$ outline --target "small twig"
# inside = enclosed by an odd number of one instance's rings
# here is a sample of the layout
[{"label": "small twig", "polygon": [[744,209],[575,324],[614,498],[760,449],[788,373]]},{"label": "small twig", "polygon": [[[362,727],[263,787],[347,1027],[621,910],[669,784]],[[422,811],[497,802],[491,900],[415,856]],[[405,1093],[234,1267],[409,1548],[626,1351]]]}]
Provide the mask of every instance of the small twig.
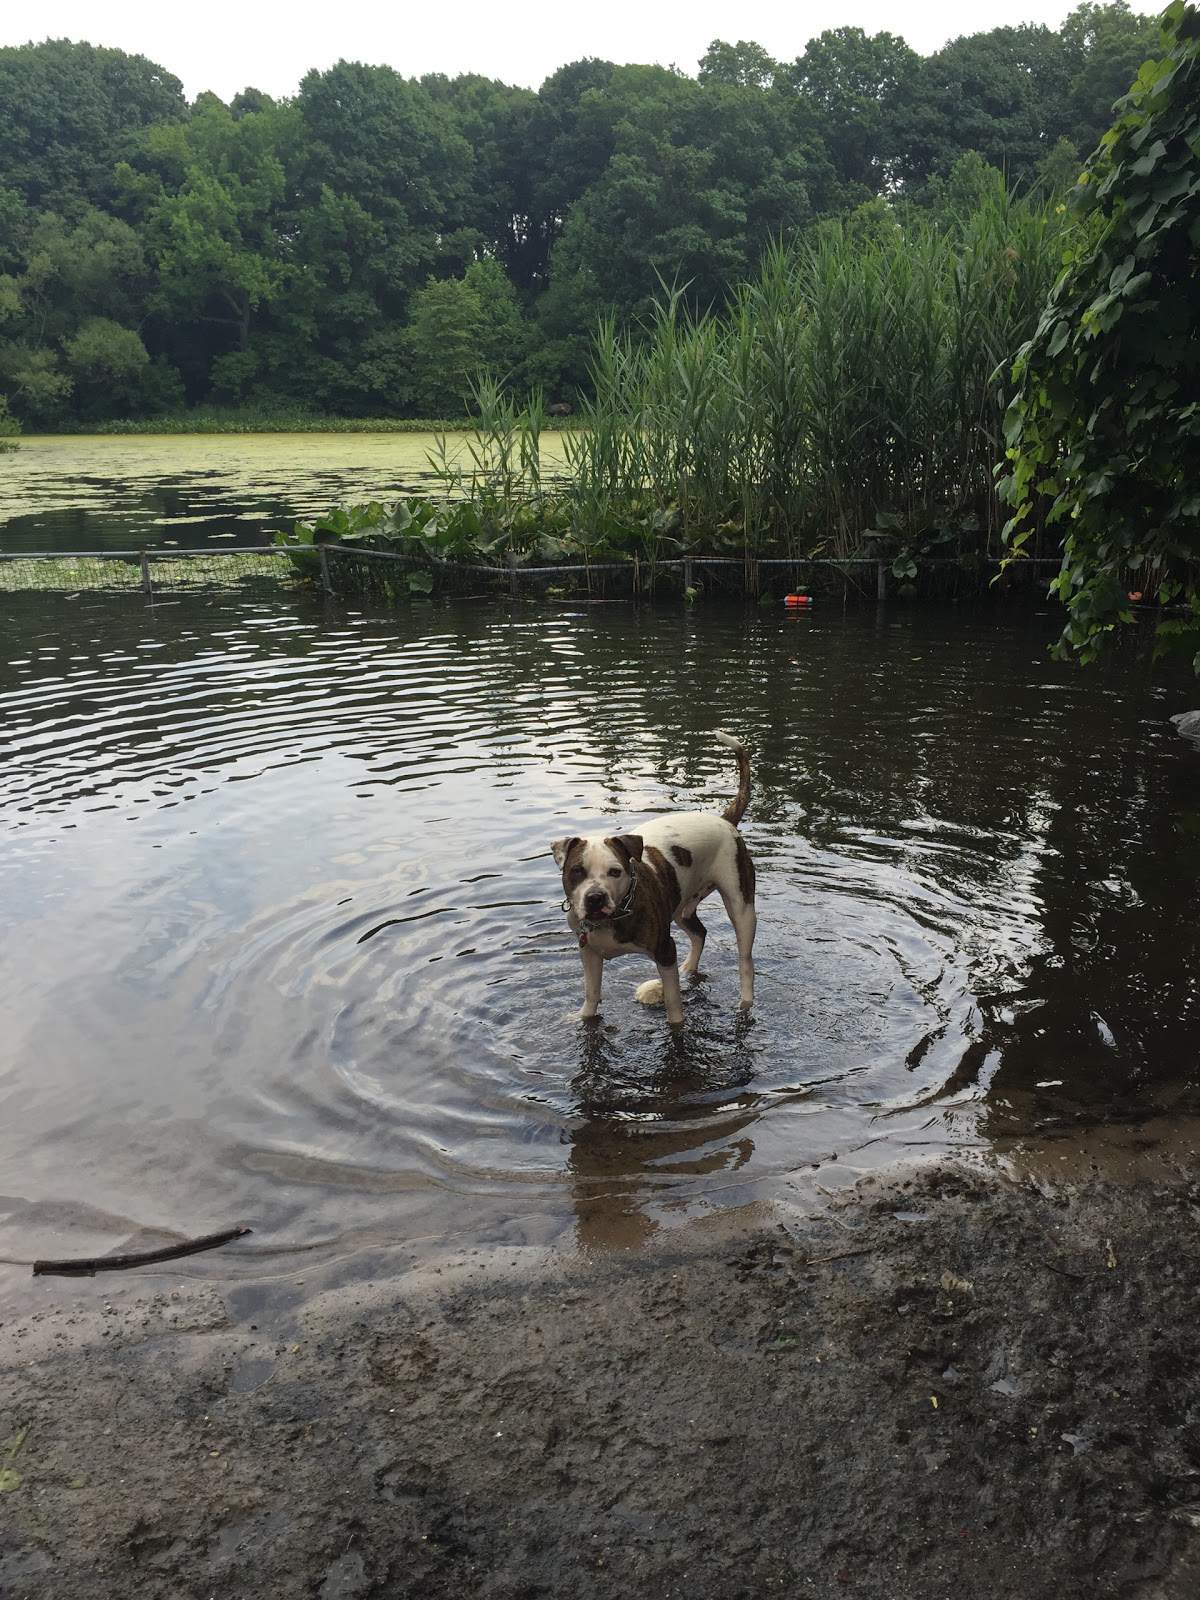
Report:
[{"label": "small twig", "polygon": [[1053,1272],[1077,1281],[1087,1281],[1104,1275],[1097,1273],[1087,1273],[1079,1272],[1057,1265],[1047,1257],[1043,1256],[1040,1261],[1042,1265]]},{"label": "small twig", "polygon": [[872,1246],[857,1248],[818,1258],[809,1258],[805,1263],[806,1267],[873,1253],[876,1247]]},{"label": "small twig", "polygon": [[35,1260],[32,1265],[33,1275],[54,1275],[91,1276],[100,1271],[123,1270],[170,1260],[211,1249],[253,1232],[249,1227],[238,1226],[230,1229],[155,1250],[120,1254],[94,1258],[79,1258],[72,1260]]}]

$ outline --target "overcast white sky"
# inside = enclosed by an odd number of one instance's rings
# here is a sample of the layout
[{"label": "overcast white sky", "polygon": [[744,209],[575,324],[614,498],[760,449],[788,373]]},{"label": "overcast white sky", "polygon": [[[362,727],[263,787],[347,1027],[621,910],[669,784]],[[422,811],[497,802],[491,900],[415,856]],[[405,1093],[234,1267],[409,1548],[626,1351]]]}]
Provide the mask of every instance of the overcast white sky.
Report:
[{"label": "overcast white sky", "polygon": [[[802,52],[807,40],[828,28],[844,26],[897,33],[922,54],[930,54],[950,37],[1034,21],[1057,27],[1074,5],[1060,0],[925,0],[908,10],[880,0],[772,0],[746,5],[700,0],[671,4],[653,0],[550,0],[538,7],[469,0],[369,5],[359,0],[306,0],[267,5],[258,0],[207,0],[201,5],[170,0],[44,0],[34,7],[7,5],[0,16],[0,46],[64,36],[147,56],[182,80],[189,101],[207,89],[226,99],[250,84],[277,98],[292,95],[309,68],[325,69],[341,58],[387,64],[406,75],[473,72],[536,88],[556,67],[591,54],[620,62],[661,62],[692,73],[712,39],[754,39],[776,58],[789,62]],[[1132,0],[1132,10],[1148,15],[1160,12],[1166,0]]]}]

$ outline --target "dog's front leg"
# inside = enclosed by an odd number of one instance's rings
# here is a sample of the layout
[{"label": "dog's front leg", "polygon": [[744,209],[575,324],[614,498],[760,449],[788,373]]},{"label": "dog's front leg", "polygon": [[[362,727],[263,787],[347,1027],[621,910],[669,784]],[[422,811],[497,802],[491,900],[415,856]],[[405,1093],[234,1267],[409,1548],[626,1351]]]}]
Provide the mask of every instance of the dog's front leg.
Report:
[{"label": "dog's front leg", "polygon": [[603,971],[603,958],[586,944],[580,946],[580,954],[584,972],[585,988],[585,1002],[579,1014],[581,1020],[593,1019],[598,1013],[600,1002]]},{"label": "dog's front leg", "polygon": [[663,999],[668,1023],[673,1026],[681,1026],[684,1020],[679,968],[676,960],[672,958],[668,965],[655,962],[661,982]]}]

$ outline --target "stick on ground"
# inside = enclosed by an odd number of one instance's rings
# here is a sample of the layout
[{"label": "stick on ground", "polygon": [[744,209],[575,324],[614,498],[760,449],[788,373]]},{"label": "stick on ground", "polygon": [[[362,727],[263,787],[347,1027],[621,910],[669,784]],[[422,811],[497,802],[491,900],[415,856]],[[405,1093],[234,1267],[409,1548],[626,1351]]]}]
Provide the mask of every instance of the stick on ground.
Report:
[{"label": "stick on ground", "polygon": [[207,1235],[155,1250],[120,1254],[94,1258],[79,1258],[72,1260],[34,1260],[32,1267],[33,1275],[56,1275],[91,1276],[98,1272],[129,1269],[170,1260],[211,1249],[252,1232],[251,1228],[239,1226],[224,1231]]}]

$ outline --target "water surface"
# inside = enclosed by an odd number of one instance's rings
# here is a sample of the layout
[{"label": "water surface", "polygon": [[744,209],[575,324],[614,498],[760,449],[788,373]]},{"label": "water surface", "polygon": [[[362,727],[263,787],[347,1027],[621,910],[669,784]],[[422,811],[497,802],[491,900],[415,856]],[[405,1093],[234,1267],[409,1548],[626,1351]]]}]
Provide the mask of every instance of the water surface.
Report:
[{"label": "water surface", "polygon": [[[434,434],[284,434],[228,435],[36,436],[22,438],[19,451],[0,456],[0,551],[90,551],[121,549],[256,545],[271,542],[274,532],[344,501],[367,502],[443,491],[428,461],[439,442]],[[550,473],[563,462],[564,434],[554,430],[542,439],[543,470]],[[469,466],[465,434],[448,436],[450,459]]]},{"label": "water surface", "polygon": [[[1194,694],[1190,680],[1123,655],[1085,674],[1046,658],[1056,619],[998,612],[820,610],[814,615],[424,602],[388,615],[351,612],[302,595],[269,602],[195,597],[147,608],[138,596],[0,597],[0,1171],[0,1254],[20,1258],[108,1249],[146,1229],[199,1233],[237,1221],[254,1227],[256,1251],[348,1254],[373,1243],[507,1230],[605,1248],[760,1194],[806,1202],[873,1164],[950,1147],[983,1149],[1195,1109],[1198,1076],[1195,886],[1200,857],[1199,754],[1165,720]],[[736,783],[733,762],[706,734],[715,725],[739,730],[753,747],[754,795],[744,830],[759,868],[758,1006],[739,1018],[733,933],[715,908],[702,981],[689,987],[682,1036],[632,998],[648,970],[634,958],[607,966],[602,1024],[576,1022],[583,986],[548,842],[569,831],[629,824],[660,807],[721,807]]]}]

